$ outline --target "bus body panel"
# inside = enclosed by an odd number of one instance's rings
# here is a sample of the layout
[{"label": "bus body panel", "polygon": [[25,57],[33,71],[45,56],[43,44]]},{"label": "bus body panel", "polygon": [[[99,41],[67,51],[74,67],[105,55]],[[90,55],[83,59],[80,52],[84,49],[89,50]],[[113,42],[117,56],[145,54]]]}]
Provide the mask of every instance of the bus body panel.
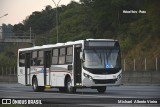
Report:
[{"label": "bus body panel", "polygon": [[57,86],[57,81],[56,77],[55,72],[50,72],[51,78],[50,77],[51,85],[52,86]]},{"label": "bus body panel", "polygon": [[27,84],[30,85],[31,84],[31,80],[30,82],[31,79],[30,78],[30,68],[27,68]]},{"label": "bus body panel", "polygon": [[18,83],[25,85],[25,67],[20,67],[16,70],[18,70]]},{"label": "bus body panel", "polygon": [[33,78],[34,74],[37,78],[38,84],[40,86],[44,86],[44,67],[42,66],[33,66],[35,67],[31,66],[31,73]]},{"label": "bus body panel", "polygon": [[72,74],[72,70],[69,71],[68,68],[69,65],[51,65],[51,69],[50,70],[51,74],[51,78],[52,84],[51,83],[52,86],[63,87],[65,86],[65,80],[64,82],[66,75],[70,75],[70,76],[72,80],[72,76],[71,76]]},{"label": "bus body panel", "polygon": [[51,78],[50,75],[51,75],[50,72],[50,68],[46,68],[46,73],[47,71],[46,76],[46,85],[51,85],[50,78]]}]

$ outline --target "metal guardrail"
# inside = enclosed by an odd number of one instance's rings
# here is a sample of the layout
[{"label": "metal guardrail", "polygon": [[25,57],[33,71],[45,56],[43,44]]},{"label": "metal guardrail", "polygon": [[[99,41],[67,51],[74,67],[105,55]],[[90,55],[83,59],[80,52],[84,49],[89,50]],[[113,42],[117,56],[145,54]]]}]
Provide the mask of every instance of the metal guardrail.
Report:
[{"label": "metal guardrail", "polygon": [[11,43],[18,43],[16,42],[21,43],[19,42],[33,43],[34,45],[35,35],[34,33],[2,33],[0,32],[1,33],[0,42],[4,43],[2,42],[6,43],[4,42]]},{"label": "metal guardrail", "polygon": [[3,39],[9,39],[7,38],[12,39],[34,39],[36,37],[32,36],[31,37],[29,36],[7,36]]},{"label": "metal guardrail", "polygon": [[122,65],[123,71],[160,71],[160,62],[159,57],[155,57],[153,58],[138,58],[126,59],[122,59]]},{"label": "metal guardrail", "polygon": [[25,43],[23,42],[28,43],[34,43],[34,38],[35,40],[34,36],[30,37],[31,36],[8,36],[2,39],[0,39],[0,43],[1,42],[7,43],[5,42],[12,43],[20,43],[22,42]]},{"label": "metal guardrail", "polygon": [[1,67],[0,70],[0,76],[13,75],[17,75],[17,67]]}]

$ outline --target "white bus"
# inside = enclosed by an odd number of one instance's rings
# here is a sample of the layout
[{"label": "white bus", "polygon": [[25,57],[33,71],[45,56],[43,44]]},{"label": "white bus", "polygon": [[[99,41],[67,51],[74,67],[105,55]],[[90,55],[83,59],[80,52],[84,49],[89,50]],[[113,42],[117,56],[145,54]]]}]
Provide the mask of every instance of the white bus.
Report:
[{"label": "white bus", "polygon": [[34,91],[44,91],[45,88],[59,88],[59,91],[71,93],[76,92],[76,88],[92,88],[97,89],[98,93],[103,93],[106,91],[106,87],[110,85],[120,85],[122,76],[121,60],[120,47],[118,40],[106,39],[85,39],[87,40],[82,40],[71,42],[63,43],[59,43],[52,45],[35,46],[35,47],[19,49],[18,52],[17,67],[18,65],[18,83],[23,84],[27,86],[32,85]]}]

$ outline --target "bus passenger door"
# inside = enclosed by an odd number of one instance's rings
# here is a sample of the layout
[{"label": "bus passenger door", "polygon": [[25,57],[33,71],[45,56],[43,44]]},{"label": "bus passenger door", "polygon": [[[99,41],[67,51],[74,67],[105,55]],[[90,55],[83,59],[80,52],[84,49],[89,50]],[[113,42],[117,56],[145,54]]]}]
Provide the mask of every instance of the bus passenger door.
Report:
[{"label": "bus passenger door", "polygon": [[26,53],[25,56],[25,85],[31,85],[30,80],[30,64],[31,54],[30,53]]},{"label": "bus passenger door", "polygon": [[74,81],[75,79],[74,85],[80,84],[81,82],[81,76],[82,78],[81,73],[82,70],[81,65],[81,61],[80,57],[81,47],[75,47],[74,56]]},{"label": "bus passenger door", "polygon": [[50,73],[51,59],[51,51],[44,51],[44,85],[50,85]]}]

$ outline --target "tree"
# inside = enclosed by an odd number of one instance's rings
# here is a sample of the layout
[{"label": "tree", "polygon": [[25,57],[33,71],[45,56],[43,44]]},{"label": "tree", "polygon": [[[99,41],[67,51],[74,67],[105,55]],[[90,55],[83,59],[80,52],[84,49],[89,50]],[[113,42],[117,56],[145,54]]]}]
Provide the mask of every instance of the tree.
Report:
[{"label": "tree", "polygon": [[13,32],[16,33],[24,33],[25,29],[24,25],[21,23],[17,24],[16,23],[13,27]]}]

